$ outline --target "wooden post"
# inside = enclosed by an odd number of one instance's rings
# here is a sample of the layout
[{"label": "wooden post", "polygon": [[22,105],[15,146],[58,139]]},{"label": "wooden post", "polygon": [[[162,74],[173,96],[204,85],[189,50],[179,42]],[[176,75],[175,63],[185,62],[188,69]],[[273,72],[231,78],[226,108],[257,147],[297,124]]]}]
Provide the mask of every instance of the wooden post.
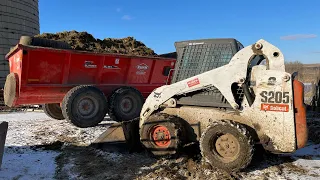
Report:
[{"label": "wooden post", "polygon": [[0,122],[0,170],[1,168],[3,155],[4,153],[5,142],[8,128],[8,122]]}]

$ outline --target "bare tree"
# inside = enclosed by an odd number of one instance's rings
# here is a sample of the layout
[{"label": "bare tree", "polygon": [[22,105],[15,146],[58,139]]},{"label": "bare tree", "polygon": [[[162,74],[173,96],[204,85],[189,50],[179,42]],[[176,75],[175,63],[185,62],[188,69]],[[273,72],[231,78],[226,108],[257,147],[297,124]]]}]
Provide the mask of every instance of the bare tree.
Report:
[{"label": "bare tree", "polygon": [[302,63],[299,61],[295,61],[293,62],[286,62],[285,64],[285,68],[286,72],[291,73],[291,74],[295,72],[298,72],[298,80],[303,81],[304,81],[304,72],[305,74],[304,69],[305,69],[303,63]]}]

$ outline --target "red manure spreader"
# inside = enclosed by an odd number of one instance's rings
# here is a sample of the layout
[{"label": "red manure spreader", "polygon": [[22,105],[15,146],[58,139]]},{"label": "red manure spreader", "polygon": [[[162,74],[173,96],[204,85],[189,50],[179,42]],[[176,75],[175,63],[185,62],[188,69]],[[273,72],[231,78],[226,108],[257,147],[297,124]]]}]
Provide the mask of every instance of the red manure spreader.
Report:
[{"label": "red manure spreader", "polygon": [[19,43],[8,53],[6,57],[9,61],[10,73],[7,77],[4,89],[4,101],[7,106],[11,107],[15,107],[23,105],[36,105],[43,104],[44,111],[49,117],[60,120],[65,119],[77,126],[82,128],[94,126],[100,123],[107,114],[115,121],[126,121],[138,117],[145,99],[154,89],[163,85],[170,83],[171,73],[175,66],[176,58],[148,57],[99,53],[73,50],[69,45],[63,42],[25,36],[22,36]]}]

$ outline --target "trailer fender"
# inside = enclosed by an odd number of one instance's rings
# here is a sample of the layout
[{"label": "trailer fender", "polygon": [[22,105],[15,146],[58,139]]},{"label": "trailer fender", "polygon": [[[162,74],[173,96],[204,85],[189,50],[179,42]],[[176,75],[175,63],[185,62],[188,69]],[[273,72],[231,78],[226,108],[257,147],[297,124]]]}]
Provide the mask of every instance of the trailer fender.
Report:
[{"label": "trailer fender", "polygon": [[6,82],[4,88],[4,102],[7,106],[11,107],[15,105],[15,102],[18,97],[19,83],[18,85],[19,80],[18,75],[15,73],[9,73],[11,74],[7,75]]}]

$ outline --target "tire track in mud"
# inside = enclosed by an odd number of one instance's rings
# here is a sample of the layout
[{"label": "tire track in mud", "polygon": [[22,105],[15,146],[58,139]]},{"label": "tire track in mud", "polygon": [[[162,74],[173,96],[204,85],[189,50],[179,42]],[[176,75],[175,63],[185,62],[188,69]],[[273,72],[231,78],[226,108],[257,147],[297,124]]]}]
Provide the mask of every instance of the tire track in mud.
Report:
[{"label": "tire track in mud", "polygon": [[[313,159],[319,157],[310,155],[294,156],[285,156],[270,154],[261,150],[257,152],[253,161],[248,168],[241,172],[229,174],[202,162],[199,152],[191,155],[183,155],[179,157],[158,159],[150,157],[147,153],[133,154],[124,154],[113,152],[105,152],[88,147],[69,146],[61,150],[61,154],[56,158],[57,168],[55,178],[60,179],[139,179],[143,180],[148,179],[262,179],[289,178],[292,176],[302,177],[306,176],[311,177],[319,177],[319,175],[310,173],[308,169],[302,167],[293,163],[297,159]],[[311,120],[309,116],[308,122],[314,121],[314,115]]]},{"label": "tire track in mud", "polygon": [[[98,150],[87,146],[89,142],[96,138],[98,132],[108,126],[103,127],[89,128],[84,130],[80,130],[71,126],[66,123],[42,119],[20,123],[22,121],[11,122],[11,136],[9,141],[13,143],[17,140],[33,150],[41,152],[41,150],[60,153],[55,160],[56,164],[55,179],[139,179],[143,180],[148,179],[292,179],[311,178],[318,179],[320,174],[320,164],[315,163],[320,157],[320,153],[314,154],[319,150],[320,146],[310,142],[310,146],[303,152],[296,155],[285,155],[285,156],[269,154],[265,152],[257,152],[255,158],[248,168],[241,172],[230,174],[203,163],[201,159],[201,155],[196,151],[169,158],[155,159],[145,152],[128,154],[130,153],[109,152]],[[318,117],[316,115],[307,118],[309,123],[320,121]],[[315,164],[311,166],[303,166],[300,161],[308,162]],[[30,146],[28,144],[41,144],[43,145]],[[23,139],[19,137],[24,134]]]},{"label": "tire track in mud", "polygon": [[146,152],[136,153],[128,153],[108,152],[85,146],[68,146],[60,148],[61,154],[56,157],[56,162],[57,166],[55,176],[56,179],[138,179],[142,180],[151,179],[236,179],[227,173],[221,170],[214,168],[207,164],[202,163],[200,154],[191,157],[187,155],[176,157],[155,158]]}]

